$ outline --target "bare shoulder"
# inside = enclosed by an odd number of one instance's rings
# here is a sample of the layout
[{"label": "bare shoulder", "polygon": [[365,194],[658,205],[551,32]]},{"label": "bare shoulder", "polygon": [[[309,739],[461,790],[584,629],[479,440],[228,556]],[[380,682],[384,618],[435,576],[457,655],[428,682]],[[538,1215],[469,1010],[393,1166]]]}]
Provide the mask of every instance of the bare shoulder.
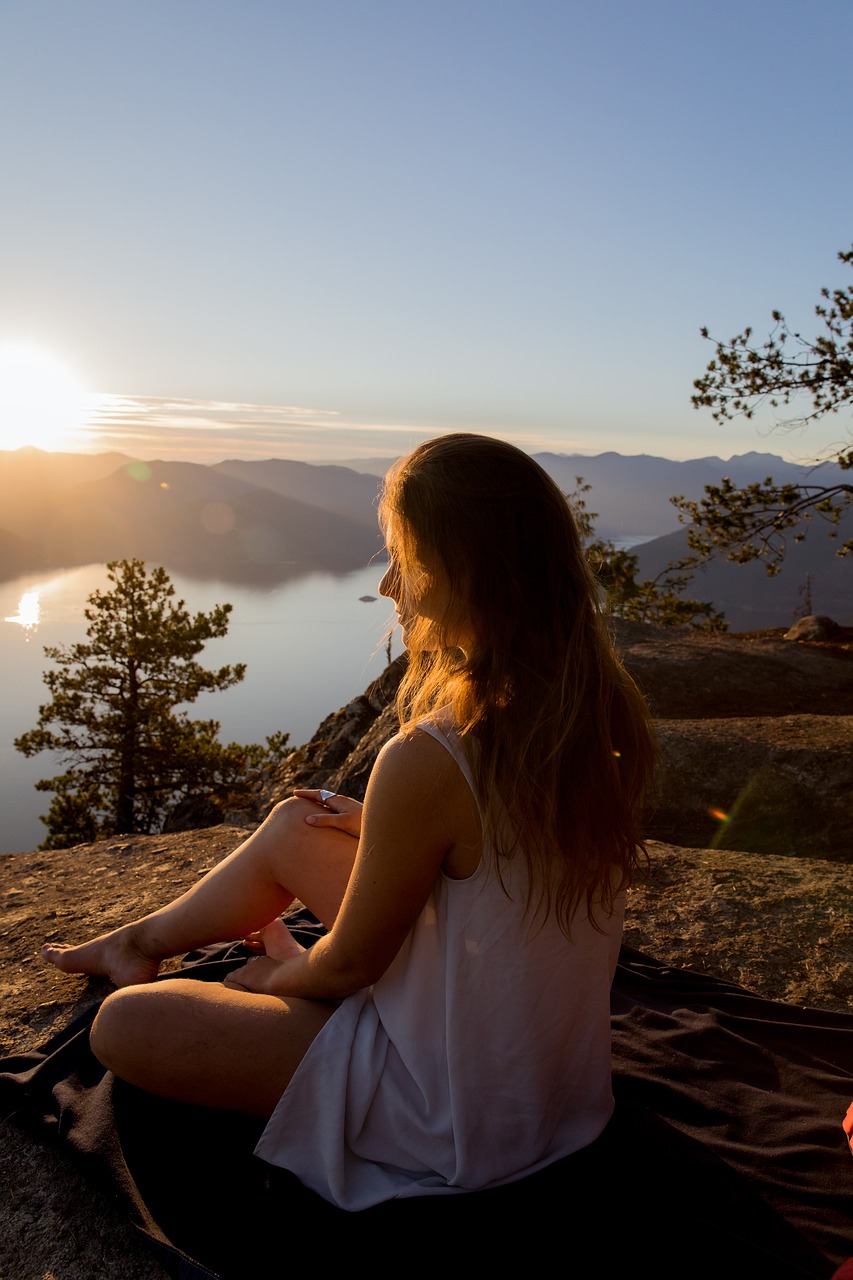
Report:
[{"label": "bare shoulder", "polygon": [[371,784],[375,781],[384,787],[389,785],[410,786],[420,791],[428,792],[436,786],[444,787],[456,777],[467,787],[458,765],[451,752],[430,734],[420,729],[416,729],[406,734],[399,733],[385,744],[379,753],[371,777]]},{"label": "bare shoulder", "polygon": [[377,758],[366,795],[366,805],[398,812],[405,810],[408,819],[439,836],[447,852],[444,864],[445,871],[459,879],[471,873],[479,861],[482,850],[482,835],[478,807],[467,781],[452,753],[431,734],[415,728],[411,733],[398,735],[385,745]]}]

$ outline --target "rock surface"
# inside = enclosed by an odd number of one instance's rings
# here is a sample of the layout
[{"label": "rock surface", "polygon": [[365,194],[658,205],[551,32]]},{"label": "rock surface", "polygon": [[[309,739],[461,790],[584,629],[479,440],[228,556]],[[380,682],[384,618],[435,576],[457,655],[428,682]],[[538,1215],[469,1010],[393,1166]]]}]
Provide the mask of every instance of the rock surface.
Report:
[{"label": "rock surface", "polygon": [[803,715],[746,718],[657,721],[660,751],[655,806],[648,828],[651,835],[689,846],[710,846],[750,852],[813,856],[848,862],[853,860],[853,716]]},{"label": "rock surface", "polygon": [[[629,943],[667,960],[743,983],[769,997],[841,1010],[853,1009],[853,880],[847,866],[817,859],[746,854],[730,850],[686,849],[662,842],[650,842],[650,869],[629,892],[627,926]],[[80,941],[120,925],[182,892],[235,847],[248,832],[228,825],[202,831],[163,836],[135,836],[55,852],[12,855],[0,860],[0,952],[3,962],[0,1050],[6,1054],[42,1042],[111,989],[107,981],[60,973],[42,963],[37,952],[42,940]]]},{"label": "rock surface", "polygon": [[[658,812],[651,820],[650,870],[629,892],[625,941],[666,960],[741,982],[767,996],[844,1012],[853,1008],[853,886],[844,858],[853,860],[848,794],[853,740],[853,654],[849,644],[787,644],[778,638],[694,637],[620,624],[616,634],[628,665],[647,694],[657,718],[662,751]],[[36,949],[45,938],[78,940],[115,926],[186,889],[246,834],[238,825],[152,837],[134,836],[57,852],[0,857],[0,955],[3,960],[1,1042],[5,1053],[38,1043],[106,993],[107,984],[51,971],[40,964]],[[6,1192],[0,1216],[0,1277],[4,1280],[77,1280],[105,1276],[128,1280],[163,1280],[164,1274],[108,1198],[93,1191],[61,1153],[47,1149],[7,1123],[0,1172]],[[399,661],[361,696],[323,722],[314,738],[258,784],[245,829],[296,785],[327,786],[361,796],[377,749],[394,732],[393,695],[400,672]],[[706,842],[710,807],[726,812],[733,821],[711,823],[719,845],[740,839],[757,851],[677,847],[673,840]]]},{"label": "rock surface", "polygon": [[839,644],[785,644],[781,632],[754,635],[702,634],[651,628],[616,620],[613,631],[625,664],[648,698],[653,715],[658,719],[718,718],[804,714],[837,716],[853,714],[853,631],[847,630]]}]

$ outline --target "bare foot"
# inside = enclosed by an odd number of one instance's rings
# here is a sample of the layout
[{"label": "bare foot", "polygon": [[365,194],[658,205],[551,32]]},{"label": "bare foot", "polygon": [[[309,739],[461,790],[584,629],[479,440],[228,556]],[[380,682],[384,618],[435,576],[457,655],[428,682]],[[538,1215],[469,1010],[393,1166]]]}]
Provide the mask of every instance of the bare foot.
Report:
[{"label": "bare foot", "polygon": [[107,977],[118,987],[151,982],[156,978],[161,961],[146,954],[135,939],[132,924],[101,936],[85,944],[74,946],[63,944],[45,944],[40,950],[43,958],[64,972]]},{"label": "bare foot", "polygon": [[279,961],[287,959],[299,954],[304,949],[295,939],[282,919],[277,917],[261,929],[249,935],[243,940],[248,949],[268,956]]}]

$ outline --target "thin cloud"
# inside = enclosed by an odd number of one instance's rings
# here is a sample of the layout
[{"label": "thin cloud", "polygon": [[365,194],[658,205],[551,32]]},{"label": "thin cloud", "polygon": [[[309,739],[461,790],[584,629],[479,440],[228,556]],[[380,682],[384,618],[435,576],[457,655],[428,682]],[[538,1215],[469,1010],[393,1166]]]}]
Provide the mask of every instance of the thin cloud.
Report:
[{"label": "thin cloud", "polygon": [[276,455],[311,461],[331,461],[401,452],[435,432],[410,424],[367,423],[347,420],[336,410],[303,406],[281,406],[220,401],[104,394],[93,397],[85,431],[87,449],[129,451],[148,458],[160,456],[210,462],[236,457],[255,458]]},{"label": "thin cloud", "polygon": [[[233,458],[260,459],[275,456],[314,462],[331,462],[360,458],[399,456],[426,439],[446,433],[447,427],[408,423],[392,423],[347,419],[337,410],[305,406],[256,404],[214,400],[104,394],[91,396],[83,446],[90,451],[116,450],[149,459],[158,457],[209,463]],[[556,449],[575,452],[583,447],[571,440],[556,444],[552,437],[535,432],[508,432],[496,430],[486,432],[511,441],[531,452]]]}]

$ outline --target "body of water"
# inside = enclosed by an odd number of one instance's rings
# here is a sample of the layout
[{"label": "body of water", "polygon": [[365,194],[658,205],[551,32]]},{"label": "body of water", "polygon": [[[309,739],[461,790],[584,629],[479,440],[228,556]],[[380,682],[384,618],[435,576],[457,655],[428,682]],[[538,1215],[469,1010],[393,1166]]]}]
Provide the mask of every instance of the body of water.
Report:
[{"label": "body of water", "polygon": [[[245,681],[224,693],[204,693],[188,710],[192,719],[218,719],[224,741],[261,741],[278,729],[289,733],[291,745],[298,746],[308,740],[324,716],[349,701],[383,670],[386,660],[384,640],[394,615],[392,603],[377,596],[376,588],[385,566],[380,563],[341,577],[318,573],[274,589],[243,588],[171,574],[178,595],[192,612],[208,611],[217,603],[233,604],[228,636],[208,643],[199,660],[210,668],[244,661],[248,667]],[[0,834],[0,853],[35,849],[47,832],[37,816],[48,809],[52,794],[35,792],[35,781],[61,772],[61,762],[46,752],[29,760],[13,749],[14,738],[37,724],[38,708],[49,696],[41,675],[50,664],[43,654],[44,645],[68,645],[85,639],[86,621],[82,613],[91,591],[108,588],[105,566],[97,565],[26,576],[0,584],[0,648],[4,712],[0,729],[0,800],[3,818]],[[394,656],[400,652],[399,632],[395,634]]]}]

